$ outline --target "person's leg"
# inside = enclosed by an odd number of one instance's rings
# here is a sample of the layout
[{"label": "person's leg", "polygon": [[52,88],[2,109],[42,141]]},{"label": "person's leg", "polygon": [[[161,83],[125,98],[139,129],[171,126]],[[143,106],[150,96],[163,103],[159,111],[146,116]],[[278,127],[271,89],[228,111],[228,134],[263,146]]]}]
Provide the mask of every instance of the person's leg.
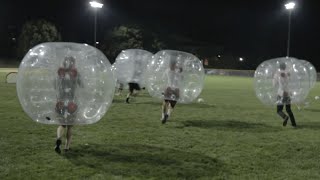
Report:
[{"label": "person's leg", "polygon": [[141,89],[139,84],[138,83],[134,83],[133,91],[132,95],[135,96],[137,96],[139,92]]},{"label": "person's leg", "polygon": [[169,103],[168,111],[167,115],[168,113],[168,118],[170,117],[171,113],[172,113],[174,108],[176,104],[178,99],[179,99],[179,89],[177,88],[173,90],[172,89],[172,94],[174,94],[175,99],[170,100]]},{"label": "person's leg", "polygon": [[162,119],[161,119],[163,124],[166,123],[166,122],[168,118],[168,111],[170,104],[170,100],[169,100],[171,97],[172,93],[172,89],[169,87],[167,87],[164,93],[164,96],[165,100],[163,101],[162,110]]},{"label": "person's leg", "polygon": [[68,125],[67,128],[66,138],[65,151],[68,151],[69,150],[72,138],[72,126],[70,125]]},{"label": "person's leg", "polygon": [[133,92],[134,91],[129,91],[129,92],[126,97],[126,103],[129,103],[129,100]]},{"label": "person's leg", "polygon": [[167,118],[169,118],[174,109],[175,105],[176,105],[177,101],[170,101],[168,109],[168,113],[167,113],[169,117]]},{"label": "person's leg", "polygon": [[163,124],[165,124],[168,118],[168,116],[169,104],[170,104],[168,100],[164,100],[163,102],[162,109],[162,119],[161,120]]},{"label": "person's leg", "polygon": [[287,104],[286,107],[286,111],[288,114],[289,115],[292,126],[296,127],[296,125],[295,118],[291,109],[291,104]]},{"label": "person's leg", "polygon": [[167,110],[166,109],[166,100],[164,100],[162,104],[162,109],[161,113],[162,111],[162,116],[161,120],[163,120]]},{"label": "person's leg", "polygon": [[63,135],[64,131],[64,126],[60,125],[57,129],[57,138],[56,143],[55,150],[57,153],[61,153],[61,151],[60,146],[62,142],[61,139]]},{"label": "person's leg", "polygon": [[132,83],[129,83],[129,93],[127,94],[126,103],[129,103],[130,96],[133,94],[134,88]]},{"label": "person's leg", "polygon": [[282,104],[278,105],[277,106],[277,113],[283,120],[283,126],[286,126],[287,125],[288,117],[283,111],[283,109],[284,105]]}]

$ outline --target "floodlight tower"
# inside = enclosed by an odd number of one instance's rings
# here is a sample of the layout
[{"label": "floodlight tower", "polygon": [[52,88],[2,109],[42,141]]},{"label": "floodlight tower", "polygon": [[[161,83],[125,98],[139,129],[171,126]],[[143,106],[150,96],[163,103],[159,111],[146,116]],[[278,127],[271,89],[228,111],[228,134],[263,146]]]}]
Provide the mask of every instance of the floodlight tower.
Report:
[{"label": "floodlight tower", "polygon": [[102,8],[103,6],[103,4],[96,1],[93,1],[89,2],[91,7],[94,8],[94,44],[95,48],[97,44],[98,44],[96,40],[96,34],[97,18],[97,10]]},{"label": "floodlight tower", "polygon": [[287,2],[289,3],[285,4],[286,11],[287,10],[289,11],[288,20],[288,32],[287,47],[287,57],[289,57],[290,51],[290,43],[291,27],[291,16],[292,12],[294,9],[296,4],[293,2]]}]

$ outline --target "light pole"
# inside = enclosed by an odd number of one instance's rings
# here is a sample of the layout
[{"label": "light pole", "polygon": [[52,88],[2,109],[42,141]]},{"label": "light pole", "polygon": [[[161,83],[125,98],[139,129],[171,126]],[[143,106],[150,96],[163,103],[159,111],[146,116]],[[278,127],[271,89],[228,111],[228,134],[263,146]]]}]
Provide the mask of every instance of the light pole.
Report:
[{"label": "light pole", "polygon": [[288,22],[288,31],[287,46],[287,57],[289,57],[290,51],[290,42],[291,26],[291,16],[292,12],[295,7],[295,3],[294,2],[290,2],[286,4],[285,3],[285,8],[289,11]]},{"label": "light pole", "polygon": [[96,47],[96,33],[97,17],[97,11],[98,7],[99,9],[103,7],[103,4],[95,1],[91,1],[90,4],[93,9],[94,7],[94,46]]}]

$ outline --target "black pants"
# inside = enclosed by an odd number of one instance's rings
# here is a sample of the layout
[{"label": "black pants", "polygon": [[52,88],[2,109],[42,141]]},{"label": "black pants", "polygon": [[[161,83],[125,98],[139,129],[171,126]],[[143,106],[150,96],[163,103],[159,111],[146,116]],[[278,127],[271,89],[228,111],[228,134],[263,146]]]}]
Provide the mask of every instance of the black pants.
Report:
[{"label": "black pants", "polygon": [[[290,118],[291,124],[294,126],[296,126],[296,124],[294,116],[291,109],[291,104],[286,104],[285,107],[286,107],[286,111],[288,114]],[[282,117],[284,119],[286,119],[288,117],[283,111],[284,106],[282,103],[281,105],[277,105],[277,111],[278,115]]]},{"label": "black pants", "polygon": [[141,89],[138,83],[128,83],[129,87],[130,94],[131,92],[132,94],[134,90],[136,90],[140,91]]}]

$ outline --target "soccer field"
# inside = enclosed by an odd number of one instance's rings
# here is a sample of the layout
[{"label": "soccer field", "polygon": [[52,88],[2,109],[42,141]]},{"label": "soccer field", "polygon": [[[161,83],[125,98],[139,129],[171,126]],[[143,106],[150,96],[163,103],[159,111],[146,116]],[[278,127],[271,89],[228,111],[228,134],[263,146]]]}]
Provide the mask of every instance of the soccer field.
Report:
[{"label": "soccer field", "polygon": [[115,96],[114,102],[105,116],[97,124],[75,127],[71,151],[60,155],[56,154],[54,150],[56,131],[56,126],[39,124],[31,120],[23,111],[18,101],[14,84],[4,84],[5,71],[0,73],[0,179],[171,179],[320,179],[320,101],[313,100],[315,96],[320,94],[319,82],[309,95],[310,106],[300,111],[294,106],[293,111],[296,117],[298,128],[292,128],[289,122],[287,127],[282,127],[282,121],[277,115],[274,108],[267,107],[261,104],[255,96],[252,78],[213,76],[207,76],[205,80],[205,87],[200,97],[204,99],[203,103],[185,104],[178,104],[167,124],[162,125],[160,121],[161,113],[161,102],[156,101],[149,97],[146,91],[141,92],[138,96],[133,99],[131,104],[125,104],[125,92],[120,96]]}]

